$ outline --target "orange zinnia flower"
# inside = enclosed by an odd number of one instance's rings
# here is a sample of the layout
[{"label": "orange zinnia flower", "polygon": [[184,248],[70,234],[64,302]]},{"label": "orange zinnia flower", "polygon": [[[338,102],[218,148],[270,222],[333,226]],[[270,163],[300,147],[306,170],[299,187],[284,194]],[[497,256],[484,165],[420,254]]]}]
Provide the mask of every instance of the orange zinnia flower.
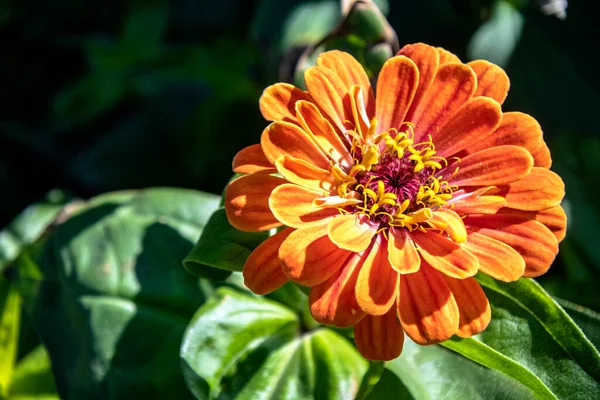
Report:
[{"label": "orange zinnia flower", "polygon": [[388,360],[400,355],[405,331],[417,344],[440,343],[455,334],[465,338],[484,330],[490,321],[489,301],[473,276],[480,271],[504,282],[544,274],[558,253],[558,242],[565,236],[566,216],[559,204],[565,194],[562,179],[548,169],[552,162],[539,125],[530,115],[500,110],[509,88],[509,78],[499,66],[480,60],[464,64],[450,52],[422,44],[408,45],[384,64],[377,81],[376,97],[363,67],[349,54],[334,50],[320,55],[316,65],[305,72],[307,92],[281,82],[267,88],[259,101],[262,115],[272,123],[262,132],[261,143],[239,151],[233,162],[234,171],[246,174],[230,183],[226,190],[226,209],[230,224],[243,231],[261,231],[287,226],[261,244],[248,259],[243,270],[246,285],[259,295],[273,291],[289,280],[311,287],[309,299],[312,315],[318,322],[343,327],[353,326],[357,348],[367,359]]}]

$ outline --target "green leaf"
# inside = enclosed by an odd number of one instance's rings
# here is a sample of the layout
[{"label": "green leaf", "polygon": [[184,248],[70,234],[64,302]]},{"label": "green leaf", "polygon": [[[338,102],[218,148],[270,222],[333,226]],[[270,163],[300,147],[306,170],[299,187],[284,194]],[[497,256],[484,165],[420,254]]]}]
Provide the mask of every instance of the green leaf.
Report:
[{"label": "green leaf", "polygon": [[21,298],[16,288],[11,282],[7,281],[0,277],[0,398],[5,397],[8,393],[12,380],[13,372],[17,354],[21,312]]},{"label": "green leaf", "polygon": [[51,191],[44,201],[35,204],[28,207],[11,222],[5,229],[0,232],[0,272],[11,262],[14,261],[24,248],[37,240],[56,217],[66,202],[65,196],[58,191]]},{"label": "green leaf", "polygon": [[162,39],[166,29],[169,16],[169,5],[167,1],[161,0],[153,0],[151,1],[135,1],[133,6],[123,28],[123,31],[119,45],[124,56],[134,62],[152,58],[158,55],[162,43]]},{"label": "green leaf", "polygon": [[594,344],[597,349],[600,349],[600,314],[585,307],[561,299],[557,299],[558,302],[582,330],[588,339]]},{"label": "green leaf", "polygon": [[367,363],[349,343],[331,330],[322,328],[304,333],[296,316],[292,311],[270,300],[245,294],[226,288],[221,288],[195,315],[186,332],[180,352],[187,383],[197,399],[220,398],[255,399],[258,393],[261,398],[296,399],[309,399],[317,397],[336,399],[355,397],[360,381],[367,368]]},{"label": "green leaf", "polygon": [[486,368],[440,346],[419,346],[406,337],[402,354],[396,359],[388,362],[381,379],[367,398],[373,400],[388,398],[431,400],[467,399],[471,400],[508,399],[532,399],[536,398],[533,393],[520,383],[495,370]]},{"label": "green leaf", "polygon": [[[479,335],[480,343],[472,339],[467,341],[461,340],[446,342],[445,346],[477,362],[504,372],[533,389],[539,384],[524,369],[538,377],[554,396],[567,399],[582,395],[588,398],[600,397],[600,354],[562,308],[532,279],[524,279],[511,283],[498,282],[486,276],[479,275],[478,279],[484,288],[492,306],[492,321],[486,330]],[[544,398],[552,398],[551,394],[536,390],[537,394]]]},{"label": "green leaf", "polygon": [[[211,287],[188,274],[181,267],[181,260],[190,250],[219,202],[219,196],[188,190],[172,189],[150,189],[142,191],[108,194],[92,200],[56,229],[49,238],[38,261],[23,256],[17,280],[25,296],[25,304],[50,356],[60,398],[86,398],[95,399],[139,397],[184,399],[190,397],[182,376],[177,355],[183,334],[190,318],[211,291]],[[35,275],[34,261],[38,262],[41,274]]]},{"label": "green leaf", "polygon": [[269,236],[269,232],[243,232],[236,229],[229,224],[224,208],[219,208],[211,217],[202,235],[192,250],[183,261],[184,267],[190,272],[199,276],[211,279],[224,279],[229,275],[228,271],[241,271],[246,260],[253,250]]},{"label": "green leaf", "polygon": [[130,89],[128,81],[120,74],[112,72],[100,72],[80,79],[57,94],[53,100],[53,109],[59,124],[66,126],[70,126],[86,122],[91,119],[95,118],[113,107],[127,94]]},{"label": "green leaf", "polygon": [[527,387],[541,399],[558,399],[544,383],[529,370],[515,361],[507,357],[488,346],[472,338],[464,339],[458,338],[454,338],[443,343],[443,346],[489,368],[502,372],[520,382]]},{"label": "green leaf", "polygon": [[467,55],[469,59],[484,59],[504,67],[507,65],[520,38],[524,24],[524,18],[518,10],[508,1],[499,1],[495,3],[489,20],[482,24],[474,34],[471,39],[467,47]]},{"label": "green leaf", "polygon": [[59,400],[56,390],[50,362],[47,352],[43,346],[39,346],[26,355],[17,365],[15,369],[9,395],[7,400],[32,400],[36,399],[51,400]]},{"label": "green leaf", "polygon": [[283,50],[304,45],[314,45],[322,39],[335,28],[341,19],[340,9],[338,2],[332,1],[322,1],[315,3],[304,3],[295,8],[289,15],[284,24],[283,35],[281,41],[281,49]]}]

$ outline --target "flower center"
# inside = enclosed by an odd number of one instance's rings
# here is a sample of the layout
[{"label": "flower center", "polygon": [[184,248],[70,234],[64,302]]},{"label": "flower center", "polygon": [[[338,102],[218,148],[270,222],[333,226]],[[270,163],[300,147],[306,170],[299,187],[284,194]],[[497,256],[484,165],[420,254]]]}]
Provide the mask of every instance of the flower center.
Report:
[{"label": "flower center", "polygon": [[346,207],[341,212],[363,214],[373,221],[379,223],[381,228],[394,227],[405,227],[410,230],[419,229],[428,229],[421,224],[432,218],[432,210],[446,205],[456,187],[436,175],[447,163],[446,159],[436,155],[435,147],[430,138],[426,141],[414,144],[414,133],[412,124],[405,122],[406,130],[399,132],[395,129],[374,136],[376,120],[373,120],[365,138],[361,138],[351,132],[353,139],[351,150],[355,164],[347,175],[337,166],[331,171],[341,183],[338,190],[340,197],[346,197],[351,194],[362,199],[362,204]]}]

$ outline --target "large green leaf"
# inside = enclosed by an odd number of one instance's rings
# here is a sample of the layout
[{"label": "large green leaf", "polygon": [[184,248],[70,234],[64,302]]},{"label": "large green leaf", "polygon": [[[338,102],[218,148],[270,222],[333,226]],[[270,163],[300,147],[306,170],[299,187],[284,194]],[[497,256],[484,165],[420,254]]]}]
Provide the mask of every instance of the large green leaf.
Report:
[{"label": "large green leaf", "polygon": [[527,386],[541,398],[600,398],[600,354],[568,315],[534,280],[524,279],[511,283],[498,282],[486,276],[479,276],[478,279],[484,288],[492,306],[492,321],[487,329],[479,335],[479,341],[472,339],[447,341],[443,345],[476,362],[503,372]]},{"label": "large green leaf", "polygon": [[405,342],[403,352],[398,358],[387,363],[381,379],[368,396],[368,400],[375,400],[389,398],[424,400],[458,400],[467,399],[471,400],[510,399],[535,399],[534,394],[518,382],[497,371],[483,367],[457,354],[438,346],[419,346],[407,338]]},{"label": "large green leaf", "polygon": [[137,192],[124,192],[99,196],[59,226],[50,237],[39,257],[39,272],[32,257],[23,257],[17,269],[26,306],[50,356],[60,398],[123,398],[143,396],[151,398],[186,398],[190,396],[180,371],[178,353],[182,336],[188,321],[211,289],[205,283],[202,290],[197,280],[181,268],[181,260],[190,250],[214,210],[218,207],[219,197],[195,191],[171,189],[151,189]]},{"label": "large green leaf", "polygon": [[597,349],[600,349],[600,314],[589,309],[558,298],[559,303],[582,330],[590,341],[594,344]]},{"label": "large green leaf", "polygon": [[187,270],[199,276],[214,279],[223,279],[228,276],[230,271],[241,271],[246,260],[252,251],[256,247],[269,236],[269,232],[243,232],[236,229],[229,224],[224,208],[219,208],[211,217],[202,235],[190,253],[183,262]]},{"label": "large green leaf", "polygon": [[296,399],[310,399],[314,398],[341,399],[351,398],[356,395],[362,378],[367,369],[367,363],[347,341],[332,331],[325,328],[309,331],[303,329],[295,313],[275,302],[235,291],[227,288],[221,288],[195,315],[186,332],[181,349],[181,357],[185,376],[189,387],[198,399],[220,398],[253,399],[259,398]]}]

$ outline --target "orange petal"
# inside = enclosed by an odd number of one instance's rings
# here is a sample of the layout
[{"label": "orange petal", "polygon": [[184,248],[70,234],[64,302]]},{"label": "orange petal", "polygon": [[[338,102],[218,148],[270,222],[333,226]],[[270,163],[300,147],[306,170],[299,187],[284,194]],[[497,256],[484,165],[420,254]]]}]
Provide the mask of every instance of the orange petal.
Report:
[{"label": "orange petal", "polygon": [[363,357],[372,360],[388,361],[394,359],[400,355],[404,341],[404,333],[400,323],[396,314],[396,307],[392,307],[387,313],[381,316],[375,316],[367,315],[358,323],[354,327],[354,338],[357,348]]},{"label": "orange petal", "polygon": [[275,163],[278,172],[288,181],[313,190],[331,192],[337,185],[337,181],[329,171],[316,167],[303,160],[287,156],[281,156]]},{"label": "orange petal", "polygon": [[461,61],[457,56],[450,52],[440,47],[437,47],[436,49],[439,55],[439,60],[440,66],[444,64],[451,63],[461,63]]},{"label": "orange petal", "polygon": [[484,273],[500,281],[509,282],[519,279],[523,274],[525,270],[525,262],[519,253],[514,249],[508,245],[500,241],[476,232],[469,232],[467,242],[463,243],[463,247],[476,256],[479,262],[479,270]]},{"label": "orange petal", "polygon": [[509,90],[510,84],[509,78],[503,69],[496,65],[485,60],[475,60],[467,64],[472,68],[477,76],[477,88],[474,96],[484,96],[492,98],[502,105],[507,96]]},{"label": "orange petal", "polygon": [[297,124],[295,109],[295,103],[300,100],[312,101],[308,93],[289,84],[285,83],[277,83],[265,89],[259,101],[259,105],[261,113],[266,120],[271,121],[285,121]]},{"label": "orange petal", "polygon": [[391,128],[399,129],[404,121],[404,118],[412,102],[417,89],[419,78],[419,72],[414,62],[410,59],[404,56],[396,56],[386,61],[382,68],[378,78],[377,87],[376,110],[376,116],[378,123],[378,131],[381,132],[387,131]]},{"label": "orange petal", "polygon": [[339,215],[339,210],[330,208],[320,208],[313,205],[314,200],[323,197],[323,193],[315,191],[293,184],[284,184],[274,189],[268,201],[269,206],[275,218],[285,225],[296,228],[301,228],[319,224],[321,220]]},{"label": "orange petal", "polygon": [[546,144],[542,139],[542,142],[534,149],[530,151],[534,159],[534,166],[548,169],[552,166],[552,161],[550,151]]},{"label": "orange petal", "polygon": [[438,150],[438,154],[443,157],[449,157],[470,146],[475,141],[482,140],[491,134],[499,125],[502,118],[502,112],[500,106],[495,100],[485,97],[475,97],[463,104],[458,110],[439,131],[432,131],[432,140]]},{"label": "orange petal", "polygon": [[414,114],[423,97],[427,92],[433,81],[437,72],[439,65],[439,53],[434,47],[421,43],[405,45],[398,53],[398,55],[403,55],[411,59],[417,67],[419,72],[419,80],[416,92],[413,99],[412,104],[406,116],[405,121],[414,121]]},{"label": "orange petal", "polygon": [[524,148],[517,146],[510,146],[499,146],[490,148],[471,154],[460,160],[458,172],[451,180],[451,184],[461,186],[473,186],[496,185],[504,184],[518,181],[526,176],[532,171],[533,159],[529,152]]},{"label": "orange petal", "polygon": [[274,165],[279,157],[286,155],[306,161],[311,164],[327,170],[332,166],[328,159],[306,132],[296,125],[291,123],[278,121],[271,124],[264,130],[261,136],[261,145],[267,159]]},{"label": "orange petal", "polygon": [[328,230],[331,241],[341,248],[356,252],[364,251],[370,244],[377,231],[377,226],[372,224],[368,219],[358,215],[347,214],[349,215],[338,215],[329,222]]},{"label": "orange petal", "polygon": [[381,234],[376,236],[373,246],[368,250],[368,254],[359,273],[355,290],[357,303],[365,313],[372,315],[383,315],[391,308],[398,294],[399,278],[398,272],[393,269],[388,259],[387,242]]},{"label": "orange petal", "polygon": [[327,220],[325,222],[315,226],[296,230],[284,241],[279,250],[279,257],[281,261],[281,268],[285,274],[292,280],[302,285],[309,286],[313,286],[325,281],[335,273],[344,263],[348,258],[351,252],[341,249],[331,242],[328,237],[327,228]]},{"label": "orange petal", "polygon": [[366,138],[370,125],[370,119],[365,108],[363,92],[360,86],[355,85],[350,88],[350,96],[354,125],[354,131],[358,133],[360,137]]},{"label": "orange petal", "polygon": [[480,188],[472,192],[466,192],[463,190],[455,192],[453,197],[449,202],[452,206],[452,210],[461,215],[476,214],[495,214],[500,209],[506,205],[506,201],[502,196],[487,195],[486,193],[497,191],[496,187],[491,186]]},{"label": "orange petal", "polygon": [[325,154],[329,156],[334,162],[346,168],[353,167],[353,161],[352,157],[336,132],[332,126],[313,103],[301,101],[296,104],[297,117],[300,123],[303,128],[312,138]]},{"label": "orange petal", "polygon": [[458,279],[443,276],[445,281],[451,290],[458,307],[460,316],[459,323],[459,328],[456,334],[460,337],[466,338],[482,332],[489,324],[491,317],[491,311],[488,299],[480,286],[474,278]]},{"label": "orange petal", "polygon": [[504,195],[507,201],[507,207],[527,211],[535,211],[547,209],[556,206],[560,204],[565,194],[565,189],[563,181],[558,175],[551,171],[541,167],[533,167],[528,175],[522,179],[505,186],[500,187],[499,195]]},{"label": "orange petal", "polygon": [[274,189],[286,182],[284,179],[264,174],[252,174],[243,176],[229,183],[225,191],[225,208],[228,219],[231,225],[240,230],[245,231],[262,231],[267,230],[281,226],[281,224],[275,217],[269,207],[269,196]]},{"label": "orange petal", "polygon": [[308,68],[305,72],[305,82],[311,96],[315,99],[314,101],[332,122],[337,129],[341,133],[346,131],[344,121],[352,119],[351,106],[351,102],[349,94],[349,90],[339,77],[330,69],[316,66]]},{"label": "orange petal", "polygon": [[432,212],[432,218],[426,221],[434,227],[443,231],[456,243],[463,243],[467,238],[467,233],[462,219],[455,211],[448,209],[439,209]]},{"label": "orange petal", "polygon": [[390,228],[389,232],[388,247],[389,261],[392,267],[401,274],[408,274],[418,271],[420,267],[421,259],[417,251],[413,241],[410,237],[406,229],[396,228]]},{"label": "orange petal", "polygon": [[316,321],[323,324],[332,325],[339,327],[347,327],[355,324],[362,319],[365,315],[356,302],[355,287],[358,274],[364,260],[360,253],[352,253],[343,266],[326,281],[312,288],[309,295],[309,302],[312,315]]},{"label": "orange petal", "polygon": [[365,102],[365,107],[368,115],[373,117],[375,108],[375,97],[370,82],[369,78],[361,64],[350,54],[342,51],[333,50],[321,53],[317,59],[317,66],[327,68],[333,71],[345,85],[348,90],[353,86],[357,85],[361,87]]},{"label": "orange petal", "polygon": [[479,267],[478,259],[467,250],[460,245],[445,237],[437,233],[430,231],[426,233],[419,231],[414,231],[410,233],[417,246],[417,249],[421,255],[422,259],[434,268],[445,274],[456,278],[461,279],[475,275]]},{"label": "orange petal", "polygon": [[458,109],[467,101],[472,97],[476,87],[476,78],[475,74],[471,68],[463,64],[458,64],[451,63],[440,66],[434,79],[430,87],[415,111],[412,122],[415,124],[415,141],[419,141],[429,133],[439,130]]},{"label": "orange petal", "polygon": [[320,198],[314,200],[313,203],[316,207],[330,208],[332,207],[336,208],[343,207],[350,205],[355,205],[363,203],[363,200],[351,197],[330,196],[326,197]]},{"label": "orange petal", "polygon": [[450,338],[457,331],[459,323],[459,310],[451,291],[439,272],[430,267],[427,263],[422,263],[420,270],[412,274],[402,275],[398,310],[402,327],[409,337],[418,344],[425,345],[440,343]]},{"label": "orange petal", "polygon": [[512,145],[524,147],[531,152],[534,149],[542,142],[542,131],[538,122],[532,117],[526,114],[518,112],[508,112],[503,114],[500,124],[496,130],[489,136],[472,141],[465,154],[469,154],[492,147],[504,145]]},{"label": "orange petal", "polygon": [[270,293],[279,288],[289,280],[282,270],[281,263],[278,254],[282,242],[295,230],[290,227],[280,231],[267,239],[256,248],[248,258],[245,263],[243,269],[244,284],[255,293],[262,295]]},{"label": "orange petal", "polygon": [[257,172],[273,173],[275,170],[273,166],[265,156],[259,143],[247,147],[239,151],[233,159],[232,167],[234,172],[244,174],[251,174]]},{"label": "orange petal", "polygon": [[559,242],[563,240],[566,234],[567,220],[566,214],[563,208],[559,205],[551,208],[540,211],[525,211],[508,208],[501,209],[498,213],[501,214],[518,215],[525,219],[537,220],[551,230]]},{"label": "orange petal", "polygon": [[536,277],[546,272],[552,263],[558,251],[558,242],[552,232],[540,222],[532,220],[527,220],[515,215],[486,215],[467,217],[464,222],[469,232],[476,232],[507,244],[519,253],[525,261],[524,277]]}]

